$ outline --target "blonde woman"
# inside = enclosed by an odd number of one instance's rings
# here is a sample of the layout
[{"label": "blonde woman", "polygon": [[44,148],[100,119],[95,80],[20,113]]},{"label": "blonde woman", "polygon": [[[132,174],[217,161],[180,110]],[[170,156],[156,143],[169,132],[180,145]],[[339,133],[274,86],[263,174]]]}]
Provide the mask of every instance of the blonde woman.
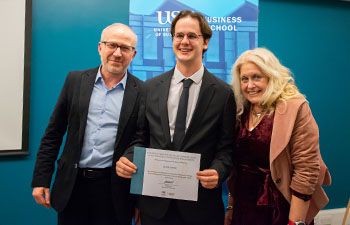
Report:
[{"label": "blonde woman", "polygon": [[282,65],[273,53],[264,48],[258,48],[244,52],[238,59],[232,69],[233,80],[232,85],[235,95],[237,106],[238,133],[236,143],[236,149],[233,156],[236,166],[228,181],[229,193],[229,205],[227,209],[225,225],[276,225],[313,224],[313,219],[317,212],[328,203],[328,199],[321,186],[323,184],[329,185],[331,181],[330,175],[320,155],[318,127],[304,95],[300,93],[288,68]]}]

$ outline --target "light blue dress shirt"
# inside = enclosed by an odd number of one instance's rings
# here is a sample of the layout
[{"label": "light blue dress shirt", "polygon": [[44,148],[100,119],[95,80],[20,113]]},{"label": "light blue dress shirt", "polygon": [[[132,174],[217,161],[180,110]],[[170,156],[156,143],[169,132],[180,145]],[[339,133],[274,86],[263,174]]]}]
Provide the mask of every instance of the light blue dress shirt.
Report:
[{"label": "light blue dress shirt", "polygon": [[119,83],[110,89],[107,88],[100,72],[101,66],[97,74],[90,101],[89,107],[82,151],[79,164],[79,168],[104,168],[112,166],[112,161],[115,145],[116,137],[118,129],[120,115],[124,94],[127,77],[127,72]]}]

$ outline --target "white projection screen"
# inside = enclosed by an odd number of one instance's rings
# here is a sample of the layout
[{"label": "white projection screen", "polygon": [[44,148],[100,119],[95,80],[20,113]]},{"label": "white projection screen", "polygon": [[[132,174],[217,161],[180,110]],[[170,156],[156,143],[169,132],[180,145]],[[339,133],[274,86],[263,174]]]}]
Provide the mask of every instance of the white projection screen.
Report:
[{"label": "white projection screen", "polygon": [[31,42],[32,0],[0,0],[0,25],[1,29],[0,42],[0,155],[28,155],[28,146],[29,112],[29,92],[30,70],[30,56]]}]

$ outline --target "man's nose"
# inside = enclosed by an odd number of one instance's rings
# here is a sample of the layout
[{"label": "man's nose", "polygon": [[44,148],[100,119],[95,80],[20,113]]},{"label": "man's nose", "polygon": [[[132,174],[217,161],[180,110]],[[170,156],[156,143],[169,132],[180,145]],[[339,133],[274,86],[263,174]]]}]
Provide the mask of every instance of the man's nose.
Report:
[{"label": "man's nose", "polygon": [[182,38],[181,43],[185,43],[188,44],[190,42],[187,35],[184,35],[183,40]]},{"label": "man's nose", "polygon": [[118,46],[113,53],[113,55],[117,56],[121,56],[122,55],[121,52],[121,48]]}]

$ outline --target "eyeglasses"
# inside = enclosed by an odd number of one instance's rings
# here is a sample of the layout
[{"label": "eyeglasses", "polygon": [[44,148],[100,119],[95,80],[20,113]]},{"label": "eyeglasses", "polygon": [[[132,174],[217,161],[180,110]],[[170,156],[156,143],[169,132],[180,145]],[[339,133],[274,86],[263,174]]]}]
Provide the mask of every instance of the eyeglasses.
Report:
[{"label": "eyeglasses", "polygon": [[200,36],[204,36],[202,35],[190,32],[186,34],[179,32],[181,33],[175,33],[174,38],[175,41],[179,42],[183,40],[186,35],[188,37],[186,38],[190,41],[194,41],[198,40]]},{"label": "eyeglasses", "polygon": [[112,51],[116,51],[119,47],[122,53],[130,53],[136,49],[133,46],[121,45],[115,42],[101,41],[100,43],[106,44],[105,45],[108,49]]}]

